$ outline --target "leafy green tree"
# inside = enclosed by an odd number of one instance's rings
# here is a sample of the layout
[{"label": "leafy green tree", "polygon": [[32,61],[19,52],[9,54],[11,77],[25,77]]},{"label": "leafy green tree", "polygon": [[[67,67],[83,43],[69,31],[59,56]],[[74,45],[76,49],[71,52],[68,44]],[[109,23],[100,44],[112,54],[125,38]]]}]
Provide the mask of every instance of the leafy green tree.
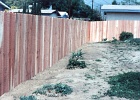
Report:
[{"label": "leafy green tree", "polygon": [[117,1],[115,0],[112,2],[112,5],[117,5]]},{"label": "leafy green tree", "polygon": [[40,2],[36,0],[33,2],[31,14],[37,15],[41,15],[41,10],[42,6]]},{"label": "leafy green tree", "polygon": [[27,4],[25,2],[23,5],[23,13],[28,13],[26,12],[27,8]]},{"label": "leafy green tree", "polygon": [[23,8],[23,4],[26,2],[27,3],[31,3],[35,0],[25,0],[27,1],[23,0],[4,0],[6,4],[10,6],[14,6],[18,8]]},{"label": "leafy green tree", "polygon": [[5,3],[5,0],[0,0],[1,1]]},{"label": "leafy green tree", "polygon": [[[42,3],[42,7],[45,8],[49,8],[50,6],[50,4],[51,6],[53,2],[57,2],[57,0],[40,0],[38,1]],[[64,1],[65,1],[66,0],[64,0]]]},{"label": "leafy green tree", "polygon": [[83,0],[58,0],[53,2],[52,1],[53,8],[59,10],[60,11],[64,11],[68,12],[70,17],[73,17],[74,13],[77,13],[78,10],[83,3],[84,3]]},{"label": "leafy green tree", "polygon": [[90,18],[92,20],[96,20],[94,21],[101,20],[101,16],[99,12],[96,10],[92,11],[91,7],[85,4],[83,0],[58,0],[53,2],[52,1],[53,9],[56,9],[60,11],[65,11],[69,13],[69,17],[85,18]]},{"label": "leafy green tree", "polygon": [[102,21],[102,17],[99,11],[98,10],[94,10],[90,13],[89,17],[91,21]]},{"label": "leafy green tree", "polygon": [[[41,10],[42,6],[41,2],[37,1],[39,0],[34,0],[34,3],[33,1],[32,6],[30,14],[37,15],[41,15]],[[25,2],[23,6],[23,13],[25,13],[29,14],[29,9],[28,6],[30,5]]]},{"label": "leafy green tree", "polygon": [[[48,8],[51,4],[54,10],[55,9],[61,11],[65,11],[69,13],[69,17],[87,18],[91,18],[91,20],[101,20],[101,17],[99,12],[95,10],[93,11],[90,6],[86,5],[84,2],[84,0],[36,0],[38,1],[34,0],[4,0],[6,4],[7,4],[16,8],[16,7],[19,8],[24,8],[24,11],[22,12],[26,13],[24,12],[28,13],[28,6],[29,4],[33,4],[32,11],[33,14],[38,14],[36,15],[40,14],[41,7],[42,8]],[[37,2],[37,4],[35,3],[33,2]]]}]

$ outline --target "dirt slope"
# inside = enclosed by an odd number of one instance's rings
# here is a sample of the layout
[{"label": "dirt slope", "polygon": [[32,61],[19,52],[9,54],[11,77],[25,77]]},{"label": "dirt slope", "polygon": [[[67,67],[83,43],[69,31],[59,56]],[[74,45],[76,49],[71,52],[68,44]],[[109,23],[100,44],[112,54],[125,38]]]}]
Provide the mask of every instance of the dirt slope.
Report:
[{"label": "dirt slope", "polygon": [[39,88],[45,84],[53,84],[60,83],[58,82],[64,83],[72,87],[73,89],[73,93],[67,96],[59,97],[49,97],[42,95],[37,95],[38,100],[126,100],[125,98],[121,98],[105,96],[104,94],[110,87],[110,86],[107,82],[109,76],[117,75],[117,74],[126,72],[135,71],[140,71],[140,47],[123,43],[89,43],[91,44],[86,44],[82,46],[82,47],[77,50],[82,49],[82,52],[84,52],[84,59],[87,65],[87,68],[83,69],[79,69],[71,70],[65,69],[67,64],[68,64],[68,60],[70,55],[67,56],[61,60],[51,68],[46,70],[43,72],[32,78],[32,79],[21,84],[14,89],[0,97],[0,100],[19,100],[19,97],[25,95],[29,95],[33,92],[38,88]]}]

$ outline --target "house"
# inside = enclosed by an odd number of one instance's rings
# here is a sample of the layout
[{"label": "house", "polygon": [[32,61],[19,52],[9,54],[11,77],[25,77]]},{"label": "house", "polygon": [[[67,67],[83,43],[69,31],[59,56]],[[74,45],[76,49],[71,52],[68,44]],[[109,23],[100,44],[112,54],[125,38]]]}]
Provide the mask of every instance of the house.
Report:
[{"label": "house", "polygon": [[68,13],[66,12],[54,10],[41,10],[41,15],[54,17],[57,18],[69,18]]},{"label": "house", "polygon": [[10,7],[9,7],[4,3],[1,1],[0,2],[0,11],[4,11],[6,9],[10,9]]},{"label": "house", "polygon": [[[41,15],[46,16],[48,16],[56,18],[68,18],[69,17],[67,12],[60,11],[54,10],[41,10]],[[11,9],[10,12],[18,13],[22,13],[23,11],[23,9]],[[31,12],[31,9],[29,9],[29,12]]]},{"label": "house", "polygon": [[140,5],[103,5],[101,8],[101,10],[103,14],[104,19],[107,20],[140,20]]},{"label": "house", "polygon": [[9,11],[9,12],[18,13],[22,13],[23,11],[23,9],[12,9],[10,10]]}]

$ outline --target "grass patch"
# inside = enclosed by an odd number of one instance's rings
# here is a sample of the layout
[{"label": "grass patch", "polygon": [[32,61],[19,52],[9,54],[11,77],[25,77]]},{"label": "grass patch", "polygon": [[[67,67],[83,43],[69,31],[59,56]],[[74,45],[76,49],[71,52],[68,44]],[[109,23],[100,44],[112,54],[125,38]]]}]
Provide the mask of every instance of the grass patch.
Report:
[{"label": "grass patch", "polygon": [[33,94],[39,94],[44,95],[48,92],[49,94],[54,88],[54,86],[49,84],[45,85],[41,88],[37,89],[34,93],[33,91]]},{"label": "grass patch", "polygon": [[53,84],[49,85],[51,84],[47,85],[49,84],[43,86],[43,87],[38,89],[34,92],[32,93],[34,94],[38,94],[47,95],[45,94],[50,93],[61,94],[61,96],[66,95],[64,96],[71,94],[73,91],[73,89],[69,86],[67,84],[57,83],[59,84],[51,85]]},{"label": "grass patch", "polygon": [[20,100],[36,100],[38,99],[34,96],[32,95],[30,96],[22,96],[21,95]]},{"label": "grass patch", "polygon": [[108,92],[104,94],[111,96],[124,97],[124,98],[138,100],[140,97],[140,72],[129,72],[127,73],[122,74],[115,76],[111,76],[109,81],[107,82],[111,85],[111,89],[107,91]]}]

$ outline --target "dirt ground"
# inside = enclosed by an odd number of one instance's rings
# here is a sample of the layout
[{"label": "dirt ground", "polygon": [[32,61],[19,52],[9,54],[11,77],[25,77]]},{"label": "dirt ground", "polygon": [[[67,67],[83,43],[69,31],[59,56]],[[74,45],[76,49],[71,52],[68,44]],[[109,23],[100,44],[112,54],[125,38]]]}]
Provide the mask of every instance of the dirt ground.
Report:
[{"label": "dirt ground", "polygon": [[22,83],[12,90],[10,92],[6,93],[0,97],[0,100],[19,100],[19,97],[25,95],[30,95],[38,88],[39,88],[45,84],[49,84],[64,83],[72,87],[74,89],[73,90],[72,94],[66,96],[58,97],[48,97],[44,95],[36,95],[37,99],[40,100],[126,100],[128,99],[122,98],[105,96],[104,94],[110,87],[110,86],[107,81],[109,76],[119,75],[118,74],[132,71],[136,72],[136,71],[140,72],[140,47],[135,45],[130,45],[126,43],[89,43],[91,44],[86,44],[76,50],[82,49],[82,52],[86,53],[83,55],[85,63],[87,64],[87,68],[70,70],[66,69],[67,63],[68,65],[68,60],[71,54],[62,59],[52,67],[40,73],[34,77],[32,79]]}]

